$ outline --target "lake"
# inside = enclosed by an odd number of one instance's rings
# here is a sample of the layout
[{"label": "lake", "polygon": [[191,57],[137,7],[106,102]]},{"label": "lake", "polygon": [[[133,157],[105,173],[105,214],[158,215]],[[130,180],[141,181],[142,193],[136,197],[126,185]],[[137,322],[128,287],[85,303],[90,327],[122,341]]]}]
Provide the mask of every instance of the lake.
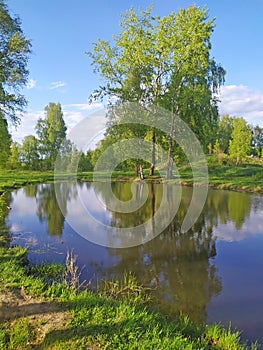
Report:
[{"label": "lake", "polygon": [[[64,262],[68,250],[77,256],[77,262],[82,270],[82,278],[96,285],[103,279],[109,279],[122,276],[125,271],[131,271],[143,285],[156,288],[153,292],[156,308],[162,312],[174,316],[181,312],[188,315],[193,321],[210,323],[220,322],[226,326],[231,322],[231,327],[243,330],[242,338],[251,341],[258,339],[263,342],[263,197],[250,194],[219,190],[209,190],[206,202],[201,214],[190,230],[183,234],[181,227],[192,197],[192,188],[184,187],[181,194],[177,185],[136,183],[132,190],[130,183],[113,182],[110,190],[107,183],[99,182],[65,183],[56,184],[50,184],[30,185],[12,192],[10,202],[11,209],[7,218],[7,224],[13,238],[12,245],[29,246],[29,260],[35,264],[46,262]],[[110,205],[112,193],[124,202],[128,202],[134,193],[143,199],[141,207],[133,209],[127,214]],[[168,211],[176,210],[175,215],[168,226],[164,229]],[[136,226],[145,228],[137,232],[131,230]],[[159,215],[153,223],[152,218],[159,209]],[[93,221],[87,220],[87,212],[93,217]],[[166,203],[165,210],[161,211],[162,201]],[[149,194],[144,198],[144,190]],[[156,230],[152,233],[151,227]]]}]

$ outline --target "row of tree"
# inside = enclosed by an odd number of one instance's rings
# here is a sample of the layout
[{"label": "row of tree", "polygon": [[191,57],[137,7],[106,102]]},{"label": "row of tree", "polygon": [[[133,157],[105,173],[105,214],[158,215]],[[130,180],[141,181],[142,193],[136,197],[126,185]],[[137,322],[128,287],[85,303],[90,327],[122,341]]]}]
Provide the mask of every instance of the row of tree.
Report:
[{"label": "row of tree", "polygon": [[210,154],[216,154],[220,163],[224,161],[230,162],[229,161],[233,162],[237,165],[245,161],[248,156],[252,156],[261,157],[263,148],[263,128],[257,125],[255,127],[247,123],[244,118],[240,117],[229,117],[229,115],[224,115],[219,122],[215,140],[214,145],[209,144],[208,148]]},{"label": "row of tree", "polygon": [[[203,144],[204,152],[211,155],[215,155],[219,163],[240,164],[246,161],[247,157],[262,157],[263,145],[263,128],[259,126],[255,126],[249,125],[243,117],[231,117],[228,115],[222,115],[217,122],[217,127],[211,135],[213,140],[208,145]],[[121,138],[130,137],[132,129],[134,135],[143,137],[147,140],[150,140],[150,134],[141,128],[136,131],[135,125],[129,125],[123,129],[123,126],[117,128],[114,126],[109,128],[105,137],[98,145],[96,150],[88,153],[93,165],[95,165],[98,159],[107,149]],[[167,163],[166,155],[163,151],[168,149],[167,144],[167,138],[159,133],[155,139],[162,150],[161,152],[157,146],[155,154],[156,164],[161,167],[165,167]],[[187,161],[186,157],[181,148],[177,146],[173,152],[173,160],[179,165]],[[107,168],[107,160],[109,165],[115,162],[114,157],[117,159],[120,152],[121,143],[118,143],[117,149],[111,148],[111,153],[103,165]],[[119,168],[134,168],[139,160],[137,159],[129,159],[119,165]],[[141,162],[145,166],[150,166],[149,162],[145,163]],[[138,144],[138,148],[142,147]]]},{"label": "row of tree", "polygon": [[[40,118],[35,126],[37,136],[31,135],[26,136],[21,145],[16,142],[11,143],[11,138],[7,131],[6,124],[0,125],[0,129],[2,148],[0,160],[1,164],[5,167],[13,169],[21,168],[34,169],[53,169],[56,161],[58,166],[60,162],[61,170],[73,171],[77,168],[81,171],[92,171],[97,164],[99,157],[119,138],[119,133],[115,134],[111,128],[105,138],[99,142],[95,150],[89,150],[85,153],[74,146],[74,144],[67,139],[66,134],[67,129],[63,117],[63,113],[60,104],[50,103],[45,109],[46,114],[44,118]],[[231,160],[237,164],[241,163],[250,155],[261,157],[263,146],[263,128],[258,126],[254,127],[250,125],[241,117],[231,117],[225,114],[219,121],[217,130],[214,136],[215,142],[209,144],[207,151],[210,154],[215,154],[220,162]],[[138,160],[134,159],[130,159],[118,165],[120,169],[134,168]],[[174,153],[174,158],[177,162],[184,161],[184,156],[179,148]],[[164,153],[159,152],[157,147],[156,154],[157,162],[161,164],[167,160],[162,158]],[[115,162],[114,148],[111,148],[111,157],[107,159],[110,163]],[[157,141],[163,147],[165,147],[165,139]],[[104,169],[107,169],[107,164],[103,162]],[[147,141],[147,132],[145,137]]]},{"label": "row of tree", "polygon": [[[14,169],[22,167],[29,169],[54,169],[56,161],[61,163],[65,170],[73,170],[77,165],[80,153],[72,143],[67,139],[66,134],[67,128],[63,116],[62,109],[60,103],[50,103],[45,108],[45,118],[39,118],[35,127],[36,135],[29,135],[25,137],[21,145],[16,142],[13,142],[9,150],[7,145],[5,156],[2,155],[2,161],[6,167]],[[6,138],[8,137],[8,133],[6,131]]]},{"label": "row of tree", "polygon": [[[208,11],[195,6],[184,9],[161,18],[152,14],[152,8],[137,13],[132,9],[126,12],[122,17],[120,34],[114,37],[111,43],[100,39],[94,45],[93,51],[88,53],[97,72],[101,75],[105,83],[91,95],[91,101],[106,98],[109,106],[109,122],[105,137],[99,144],[95,151],[89,151],[85,154],[77,149],[66,137],[66,127],[60,103],[51,103],[45,108],[46,116],[38,120],[36,127],[36,136],[32,135],[26,136],[21,145],[12,141],[8,129],[8,119],[14,123],[19,123],[18,111],[22,111],[27,101],[18,91],[26,84],[28,72],[26,67],[31,48],[30,42],[24,37],[19,19],[10,15],[4,1],[0,0],[0,148],[0,166],[13,168],[24,167],[34,169],[53,169],[55,160],[59,160],[62,169],[75,170],[78,163],[80,170],[91,170],[96,164],[101,154],[109,147],[122,140],[135,138],[148,141],[148,147],[144,142],[144,147],[149,148],[151,156],[150,164],[152,176],[157,161],[167,165],[167,177],[172,177],[173,163],[184,160],[183,150],[175,141],[178,130],[178,118],[188,124],[202,144],[204,152],[215,153],[220,160],[226,154],[238,164],[249,154],[261,156],[263,140],[262,128],[258,127],[252,128],[241,118],[220,117],[218,110],[218,94],[220,87],[224,82],[225,71],[211,56],[211,35],[215,27],[214,20],[209,20]],[[144,123],[122,123],[124,116],[117,118],[110,107],[134,102],[154,118],[160,118],[153,114],[153,105],[169,112],[169,133],[164,133],[158,128],[159,124],[148,126]],[[123,161],[122,167],[138,166],[139,159]],[[109,156],[108,162],[114,161],[114,146]],[[158,146],[166,152],[160,152]]]}]

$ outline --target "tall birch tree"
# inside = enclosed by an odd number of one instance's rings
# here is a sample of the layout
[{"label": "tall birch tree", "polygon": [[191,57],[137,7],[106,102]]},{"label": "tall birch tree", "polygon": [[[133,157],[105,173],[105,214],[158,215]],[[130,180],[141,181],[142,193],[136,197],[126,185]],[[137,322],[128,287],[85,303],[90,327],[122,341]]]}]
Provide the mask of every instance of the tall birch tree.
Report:
[{"label": "tall birch tree", "polygon": [[[145,11],[140,11],[137,15],[133,8],[125,13],[120,24],[121,31],[119,35],[113,37],[113,43],[99,39],[94,45],[93,51],[88,53],[97,72],[101,75],[104,84],[92,94],[91,98],[96,99],[105,97],[118,99],[118,102],[136,102],[146,108],[153,105],[160,106],[171,111],[171,129],[168,144],[168,161],[167,176],[171,178],[175,144],[176,132],[175,117],[179,117],[186,121],[201,140],[205,143],[211,134],[211,130],[216,130],[218,115],[216,93],[224,80],[225,71],[210,55],[211,46],[210,38],[214,28],[214,20],[208,20],[208,11],[195,6],[191,6],[185,10],[181,10],[177,13],[172,13],[162,18],[152,15],[152,8]],[[154,169],[155,161],[155,152],[156,132],[155,128],[151,128],[152,150],[152,164]]]}]

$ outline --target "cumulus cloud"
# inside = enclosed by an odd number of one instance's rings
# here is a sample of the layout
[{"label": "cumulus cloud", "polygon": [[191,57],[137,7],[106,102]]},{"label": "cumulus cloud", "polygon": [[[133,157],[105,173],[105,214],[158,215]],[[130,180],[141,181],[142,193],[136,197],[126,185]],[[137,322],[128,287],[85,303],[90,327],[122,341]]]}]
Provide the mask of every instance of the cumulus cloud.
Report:
[{"label": "cumulus cloud", "polygon": [[[105,125],[104,116],[98,117],[97,114],[94,116],[92,115],[94,112],[103,108],[102,104],[98,103],[91,104],[82,103],[78,104],[70,104],[62,105],[63,116],[68,130],[68,134],[83,120],[90,117],[89,122],[85,123],[85,127],[94,137],[98,132],[98,131],[102,130]],[[43,111],[32,111],[24,114],[21,118],[21,123],[16,127],[12,125],[10,127],[10,131],[12,135],[12,139],[17,142],[22,143],[25,136],[31,135],[35,135],[35,127],[38,119],[45,117],[45,113],[43,109]],[[78,129],[80,133],[86,130],[82,129]],[[78,142],[82,138],[78,135]],[[85,131],[83,135],[86,135]],[[76,143],[77,144],[76,140],[74,140]]]},{"label": "cumulus cloud", "polygon": [[26,113],[25,112],[21,118],[21,123],[17,126],[12,125],[10,126],[10,130],[12,137],[13,141],[18,141],[16,142],[22,143],[23,140],[25,136],[31,135],[35,135],[35,128],[37,121],[40,117],[44,118],[44,111],[40,111],[32,112],[33,111]]},{"label": "cumulus cloud", "polygon": [[220,114],[228,114],[231,116],[244,117],[249,123],[254,124],[263,124],[263,92],[253,90],[246,86],[242,85],[230,85],[221,87],[221,93],[219,97],[221,101],[220,108]]},{"label": "cumulus cloud", "polygon": [[51,82],[49,89],[51,90],[66,86],[66,83],[62,81],[54,81],[56,82]]},{"label": "cumulus cloud", "polygon": [[94,148],[97,143],[103,136],[105,132],[106,122],[106,112],[101,103],[94,103],[92,104],[72,104],[63,106],[64,119],[68,128],[68,136],[71,141],[80,149],[85,151],[89,148]]},{"label": "cumulus cloud", "polygon": [[88,115],[94,111],[103,108],[103,105],[100,103],[95,103],[91,104],[85,103],[81,103],[77,104],[66,104],[62,106],[63,114],[65,122],[68,128],[68,130],[70,130]]},{"label": "cumulus cloud", "polygon": [[27,81],[26,87],[27,89],[31,89],[35,87],[36,85],[36,80],[32,79],[29,79],[28,83]]}]

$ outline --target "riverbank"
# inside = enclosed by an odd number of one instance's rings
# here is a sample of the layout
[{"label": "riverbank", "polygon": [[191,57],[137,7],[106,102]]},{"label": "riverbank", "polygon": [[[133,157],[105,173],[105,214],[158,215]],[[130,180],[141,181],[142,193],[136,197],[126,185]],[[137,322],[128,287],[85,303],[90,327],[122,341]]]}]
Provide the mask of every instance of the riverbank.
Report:
[{"label": "riverbank", "polygon": [[[252,193],[263,194],[263,163],[259,162],[255,163],[251,162],[240,166],[228,165],[222,165],[208,160],[209,178],[209,186],[210,188],[240,191]],[[7,190],[19,188],[28,184],[41,183],[50,183],[54,182],[54,175],[53,171],[6,170],[0,170],[0,193]],[[192,186],[193,182],[191,167],[187,165],[179,168],[180,179],[179,177],[169,180],[165,180],[165,173],[157,173],[157,175],[153,177],[148,176],[148,171],[145,169],[145,182],[149,182],[158,183],[162,182],[177,183],[188,186]],[[134,181],[138,180],[133,171],[115,171],[111,176],[112,181]],[[81,181],[93,181],[93,172],[82,172],[77,174],[77,179]],[[108,174],[104,172],[101,172],[96,174],[96,180],[106,180]],[[63,181],[65,180],[74,178],[74,174],[64,174],[59,176]]]},{"label": "riverbank", "polygon": [[192,324],[186,317],[175,320],[169,320],[164,316],[151,310],[151,303],[149,292],[142,286],[138,285],[133,276],[127,274],[122,282],[114,281],[105,283],[104,289],[96,292],[90,291],[88,287],[81,291],[79,287],[76,270],[72,269],[75,263],[69,260],[66,266],[54,265],[49,265],[34,267],[28,265],[27,258],[27,251],[19,247],[0,249],[0,349],[94,349],[229,349],[244,350],[249,348],[239,342],[239,333],[224,329],[217,325],[199,326]]}]

